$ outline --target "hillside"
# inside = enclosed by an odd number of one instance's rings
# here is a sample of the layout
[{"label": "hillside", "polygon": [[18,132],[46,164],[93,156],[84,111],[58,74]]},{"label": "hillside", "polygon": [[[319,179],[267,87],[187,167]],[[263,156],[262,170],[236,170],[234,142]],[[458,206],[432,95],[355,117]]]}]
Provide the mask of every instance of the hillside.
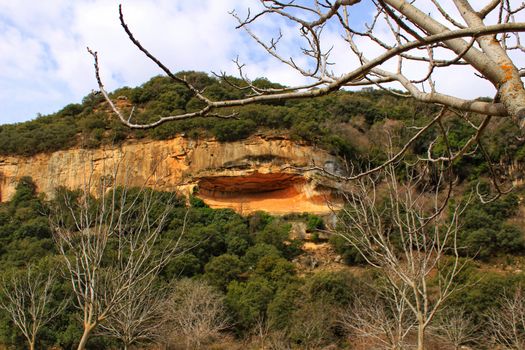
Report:
[{"label": "hillside", "polygon": [[[34,176],[39,189],[51,196],[57,178],[66,185],[69,180],[56,174],[65,165],[56,160],[46,165],[47,158],[68,157],[66,153],[52,153],[69,149],[108,150],[165,140],[169,143],[180,144],[179,148],[156,153],[151,161],[163,156],[178,157],[191,145],[221,144],[244,148],[242,140],[260,136],[264,139],[285,139],[293,147],[311,147],[310,155],[323,154],[323,161],[303,158],[289,164],[280,160],[281,167],[323,165],[329,157],[337,157],[340,171],[349,162],[356,171],[360,168],[378,164],[385,159],[386,140],[391,137],[394,148],[405,143],[415,132],[417,125],[424,125],[437,111],[437,107],[394,95],[386,91],[376,90],[366,90],[359,92],[340,92],[321,98],[242,107],[235,110],[239,118],[226,121],[215,118],[200,118],[165,124],[149,130],[132,130],[121,125],[112,114],[101,96],[93,93],[85,97],[81,104],[71,104],[56,113],[23,123],[0,126],[0,169],[2,186],[0,200],[4,201],[11,197],[18,178],[25,175]],[[145,121],[178,112],[195,110],[197,102],[179,84],[159,75],[137,88],[120,88],[111,94],[121,109],[128,112],[135,106],[134,121]],[[500,174],[519,184],[524,179],[522,161],[525,156],[525,140],[513,123],[505,119],[498,119],[490,124],[482,139],[490,161],[496,165]],[[222,81],[198,72],[180,72],[189,80],[211,98],[235,98],[244,93]],[[455,174],[461,182],[475,180],[489,173],[486,160],[481,152],[467,154],[455,163]],[[245,156],[262,160],[266,157],[273,157],[272,145],[269,150],[251,151],[239,157],[229,153],[224,159],[201,156],[201,165],[187,171],[216,170],[217,175],[232,162],[246,162]],[[433,156],[445,153],[445,144],[436,125],[411,146],[407,154],[408,161],[426,155],[428,145],[433,141]],[[449,132],[449,142],[452,150],[461,148],[472,134],[466,120],[452,118],[444,123]],[[192,182],[184,176],[167,180],[167,186],[179,186]],[[279,86],[260,78],[253,83],[261,87],[275,87]],[[35,163],[35,168],[23,170],[25,164]],[[139,166],[142,179],[149,175]],[[237,79],[229,78],[233,84],[242,84]],[[277,150],[276,157],[284,156]],[[74,173],[74,169],[65,170],[65,172]],[[72,167],[80,166],[78,160]]]},{"label": "hillside", "polygon": [[[348,239],[360,231],[345,230],[345,223],[354,212],[333,212],[351,205],[341,197],[341,189],[351,194],[353,185],[303,169],[316,166],[341,175],[383,162],[390,135],[394,149],[400,148],[438,109],[382,91],[370,90],[359,92],[339,92],[323,98],[238,108],[239,119],[225,121],[209,118],[188,120],[145,131],[128,130],[116,121],[99,95],[92,94],[54,114],[24,123],[0,126],[0,302],[5,301],[10,282],[29,272],[54,275],[48,307],[59,311],[62,301],[70,301],[51,323],[45,325],[37,338],[38,348],[75,349],[86,324],[82,298],[75,298],[70,277],[82,279],[95,274],[93,299],[110,297],[128,263],[148,254],[161,255],[176,242],[177,253],[123,293],[130,298],[99,324],[118,324],[137,311],[149,332],[136,346],[146,348],[155,344],[176,349],[370,349],[370,338],[359,336],[357,329],[368,330],[353,317],[361,304],[368,326],[407,327],[406,343],[414,343],[414,319],[404,304],[389,295],[386,270],[373,268]],[[525,141],[511,121],[494,119],[481,139],[487,153],[468,153],[453,163],[453,195],[436,222],[424,222],[420,237],[443,237],[456,204],[467,203],[458,219],[454,236],[443,248],[441,259],[424,278],[431,305],[442,290],[442,276],[449,276],[456,262],[461,266],[454,279],[451,294],[429,328],[428,349],[455,349],[440,327],[451,323],[452,316],[461,316],[473,336],[462,342],[472,348],[491,349],[490,315],[503,306],[507,296],[518,295],[525,280],[525,213],[523,184]],[[137,108],[136,118],[146,119],[180,110],[191,111],[196,102],[165,77],[156,77],[138,88],[121,88],[111,94],[122,109]],[[401,217],[411,210],[410,206],[392,207],[378,180],[377,218],[385,220],[376,232],[388,232],[387,238],[404,270],[406,256],[426,255],[426,247],[410,243],[405,253],[394,208]],[[516,188],[496,201],[484,204],[473,194],[477,186],[485,187],[490,170],[488,159],[504,184],[515,183]],[[432,129],[410,147],[405,160],[412,161],[425,154],[431,142],[433,155],[442,155],[446,146],[437,129]],[[24,348],[24,339],[6,311],[0,308],[0,347]],[[240,92],[202,73],[183,72],[212,97],[234,96]],[[459,149],[472,134],[463,118],[444,119],[451,149]],[[98,332],[90,334],[89,349],[120,349],[125,340],[96,324]],[[421,199],[435,191],[442,197],[445,193],[429,174],[422,172],[423,186],[413,190]],[[77,243],[97,252],[92,260],[78,258]],[[395,318],[401,304],[402,322],[396,324]],[[150,277],[153,287],[139,290]],[[409,176],[404,171],[395,177],[404,180]],[[71,267],[88,269],[70,274]],[[255,84],[276,86],[262,79]],[[91,189],[81,191],[88,180]],[[471,122],[481,118],[473,114]],[[433,247],[428,256],[436,255]]]},{"label": "hillside", "polygon": [[[327,97],[310,100],[286,101],[270,104],[248,106],[236,109],[237,119],[226,121],[213,118],[200,118],[171,123],[149,130],[131,130],[122,126],[111,114],[101,95],[93,93],[85,97],[80,104],[71,104],[54,114],[40,117],[32,121],[11,125],[3,125],[0,129],[0,154],[28,156],[43,152],[51,152],[72,147],[97,148],[102,145],[116,145],[127,139],[168,139],[181,134],[193,139],[214,137],[219,141],[233,141],[242,139],[257,132],[285,134],[293,139],[311,142],[339,156],[355,157],[355,149],[365,148],[369,145],[359,145],[358,140],[349,141],[347,136],[364,132],[388,119],[402,121],[424,120],[436,110],[432,106],[391,95],[386,91],[368,90],[364,92],[341,92]],[[121,108],[128,112],[135,106],[134,118],[137,122],[145,121],[183,111],[190,112],[198,108],[196,100],[190,97],[179,84],[159,75],[137,88],[121,88],[111,94]],[[242,92],[204,73],[182,72],[198,89],[205,89],[205,94],[211,98],[237,98]],[[256,80],[254,84],[264,87],[275,87],[276,85],[264,80]],[[233,83],[240,83],[233,78]]]}]

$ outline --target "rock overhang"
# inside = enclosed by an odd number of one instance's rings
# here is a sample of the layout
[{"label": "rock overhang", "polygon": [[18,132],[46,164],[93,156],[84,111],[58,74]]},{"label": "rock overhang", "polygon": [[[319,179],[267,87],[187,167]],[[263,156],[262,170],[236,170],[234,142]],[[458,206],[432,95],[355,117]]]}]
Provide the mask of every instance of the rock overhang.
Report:
[{"label": "rock overhang", "polygon": [[186,193],[198,189],[195,194],[214,208],[229,208],[245,213],[261,210],[276,214],[303,212],[327,213],[331,210],[328,201],[336,202],[335,189],[327,186],[325,182],[307,172],[301,172],[302,168],[321,165],[332,171],[337,170],[339,160],[326,152],[306,144],[281,138],[269,138],[259,135],[245,140],[223,143],[213,140],[193,140],[183,137],[160,141],[127,142],[119,147],[93,150],[71,149],[48,154],[40,154],[33,157],[7,157],[0,159],[0,191],[3,201],[9,200],[14,193],[17,180],[23,176],[32,176],[39,191],[51,197],[56,187],[80,188],[87,172],[96,177],[106,176],[104,172],[118,162],[123,165],[117,176],[116,182],[122,184],[125,178],[129,186],[148,186],[163,190]]}]

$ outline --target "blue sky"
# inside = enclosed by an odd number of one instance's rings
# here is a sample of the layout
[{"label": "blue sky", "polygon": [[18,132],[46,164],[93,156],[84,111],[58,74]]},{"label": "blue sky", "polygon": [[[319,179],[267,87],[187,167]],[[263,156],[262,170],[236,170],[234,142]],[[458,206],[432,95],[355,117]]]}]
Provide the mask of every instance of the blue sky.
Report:
[{"label": "blue sky", "polygon": [[[117,9],[119,1],[109,0],[0,0],[0,115],[0,124],[18,122],[35,118],[37,113],[48,114],[56,111],[69,103],[77,103],[92,90],[97,88],[91,59],[86,50],[86,45],[99,52],[102,77],[108,89],[112,90],[118,87],[139,85],[160,72],[158,68],[133,47],[119,25]],[[236,21],[228,12],[234,8],[243,15],[248,7],[257,8],[257,0],[122,0],[127,21],[142,43],[174,70],[225,71],[235,75],[235,67],[231,60],[238,55],[241,61],[247,64],[246,70],[251,78],[262,77],[289,85],[304,82],[304,78],[265,54],[243,31],[234,29]],[[442,86],[453,93],[471,96],[493,94],[484,82],[468,85],[457,72],[445,73]],[[281,45],[284,55],[294,55],[297,42],[286,23],[274,19],[262,21],[256,29],[261,36],[267,38],[276,33],[279,26],[284,28],[285,37]],[[333,69],[343,71],[353,63],[338,33],[328,28],[323,34],[334,42],[333,58],[339,64]],[[371,15],[370,1],[363,0],[359,6],[354,8],[350,18],[361,24]],[[455,80],[450,81],[449,76],[455,76]]]}]

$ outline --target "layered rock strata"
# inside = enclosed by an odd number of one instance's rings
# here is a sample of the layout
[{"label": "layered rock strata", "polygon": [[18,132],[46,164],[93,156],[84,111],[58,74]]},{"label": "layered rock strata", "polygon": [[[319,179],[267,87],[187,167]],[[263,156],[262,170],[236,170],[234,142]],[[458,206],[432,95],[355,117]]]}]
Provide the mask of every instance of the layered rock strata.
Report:
[{"label": "layered rock strata", "polygon": [[0,157],[0,201],[7,201],[13,196],[17,182],[23,175],[32,177],[39,191],[49,198],[53,197],[56,187],[62,186],[72,189],[83,187],[87,182],[95,183],[103,177],[112,177],[115,184],[154,187],[161,190],[181,192],[185,194],[194,193],[213,208],[231,208],[244,214],[262,210],[275,214],[299,212],[328,213],[331,205],[337,205],[334,188],[326,180],[312,172],[298,170],[313,166],[322,167],[330,171],[338,171],[338,160],[324,151],[280,137],[267,137],[259,135],[240,141],[224,143],[213,140],[192,140],[183,136],[161,141],[129,141],[118,147],[92,150],[72,149],[28,157]]}]

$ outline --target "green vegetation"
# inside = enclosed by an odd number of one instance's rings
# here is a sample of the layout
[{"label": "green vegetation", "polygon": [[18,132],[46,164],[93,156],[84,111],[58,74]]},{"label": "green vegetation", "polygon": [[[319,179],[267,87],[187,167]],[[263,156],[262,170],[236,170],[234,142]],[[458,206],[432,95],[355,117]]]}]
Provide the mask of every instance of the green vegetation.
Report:
[{"label": "green vegetation", "polygon": [[[338,126],[347,123],[356,118],[365,118],[363,127],[368,128],[388,118],[398,120],[411,120],[424,118],[433,112],[433,108],[409,99],[400,99],[381,91],[367,90],[359,93],[342,92],[318,99],[246,106],[235,110],[239,118],[226,121],[212,118],[200,118],[165,124],[151,130],[143,131],[130,130],[122,126],[110,112],[101,95],[93,93],[85,97],[80,104],[70,104],[54,114],[37,118],[32,121],[11,125],[0,125],[0,155],[31,155],[41,152],[51,152],[76,145],[91,148],[106,144],[117,144],[128,138],[140,138],[167,139],[183,133],[192,138],[213,136],[222,141],[232,141],[245,138],[256,132],[271,129],[286,133],[291,137],[315,143],[347,159],[354,159],[359,146],[349,142]],[[179,84],[166,77],[158,76],[136,88],[123,87],[113,92],[111,96],[124,111],[129,112],[132,106],[136,107],[134,117],[137,122],[151,121],[173,113],[190,112],[199,107],[199,103]],[[199,89],[206,87],[207,96],[214,99],[237,98],[243,94],[223,81],[199,72],[180,72]],[[278,86],[260,78],[253,83],[277,88]],[[238,83],[234,78],[229,78]]]},{"label": "green vegetation", "polygon": [[498,201],[486,204],[483,204],[477,201],[468,207],[462,218],[462,229],[459,238],[460,246],[464,247],[463,253],[467,256],[475,256],[480,259],[488,259],[499,254],[521,254],[524,252],[525,242],[522,230],[517,226],[506,221],[518,213],[519,203],[517,194],[513,193],[505,196]]},{"label": "green vegetation", "polygon": [[[345,333],[338,325],[336,316],[352,304],[356,297],[370,295],[370,288],[381,285],[381,276],[364,271],[356,275],[347,269],[299,274],[294,259],[302,253],[301,242],[289,239],[290,223],[286,220],[303,220],[309,229],[322,228],[324,224],[317,216],[303,215],[278,218],[259,212],[245,218],[229,210],[214,210],[195,200],[187,215],[188,226],[180,241],[186,252],[175,259],[162,270],[159,281],[160,285],[170,285],[175,281],[186,277],[206,283],[217,302],[223,302],[229,320],[227,329],[220,331],[232,334],[239,338],[247,338],[263,323],[269,332],[277,332],[289,344],[297,348],[336,344],[344,345],[347,340]],[[30,178],[23,178],[18,185],[16,193],[11,202],[0,205],[1,275],[6,276],[24,271],[30,263],[43,271],[55,270],[62,264],[56,252],[47,218],[50,203],[35,195],[35,187]],[[509,220],[517,214],[518,200],[516,195],[508,195],[501,200],[488,205],[472,204],[464,215],[460,239],[466,249],[465,253],[487,261],[519,261],[523,252],[523,231]],[[485,322],[487,310],[499,303],[500,288],[512,289],[524,282],[523,274],[485,273],[482,265],[470,263],[455,282],[461,287],[450,301],[448,306],[464,305],[469,315],[480,322]],[[66,349],[74,348],[80,336],[79,311],[68,305],[65,312],[43,329],[37,341],[37,348],[57,346]],[[163,230],[159,250],[165,240],[175,239],[181,235],[180,228],[187,211],[183,200],[176,201]],[[4,312],[0,312],[0,343],[20,348],[25,341]],[[331,238],[333,245],[349,265],[362,266],[357,254],[336,238]],[[70,286],[63,279],[56,281],[53,306],[70,296]],[[89,346],[93,348],[108,348],[119,344],[110,338],[96,336],[90,339]],[[173,198],[170,194],[159,192],[154,194],[159,200],[152,212],[157,212]],[[60,189],[62,195],[74,196],[79,194]],[[136,195],[130,190],[130,201]]]},{"label": "green vegetation", "polygon": [[[163,124],[156,128],[145,130],[132,130],[122,125],[112,113],[100,94],[92,93],[85,97],[80,104],[70,104],[54,114],[39,117],[31,121],[10,125],[0,125],[0,155],[17,155],[28,156],[43,152],[51,152],[75,146],[94,148],[104,145],[117,145],[128,139],[168,139],[180,135],[196,139],[214,137],[221,141],[236,141],[257,133],[273,133],[308,142],[313,145],[325,149],[358,167],[364,165],[377,164],[385,159],[385,131],[389,131],[394,137],[394,146],[403,144],[414,133],[404,126],[425,125],[437,111],[437,107],[416,101],[411,98],[401,98],[382,90],[365,89],[358,92],[340,91],[317,99],[293,100],[247,106],[221,111],[225,114],[236,112],[236,119],[198,118]],[[111,96],[124,113],[128,113],[135,107],[133,118],[137,123],[150,121],[175,113],[196,111],[200,103],[181,85],[164,76],[157,76],[136,88],[124,87],[111,92]],[[481,141],[491,161],[507,164],[525,158],[525,139],[521,137],[517,126],[506,118],[491,122]],[[198,88],[205,88],[205,94],[212,99],[239,98],[244,93],[224,81],[199,72],[180,72]],[[488,173],[487,161],[479,152],[464,156],[455,162],[454,168],[456,176],[461,180],[474,180]],[[443,155],[446,151],[446,143],[436,126],[418,139],[409,149],[408,159],[421,155],[426,156],[428,146],[434,139],[433,155]],[[448,143],[453,151],[459,149],[472,135],[472,129],[466,120],[452,118],[443,122],[448,131]],[[257,79],[254,84],[269,87],[280,87],[264,79]],[[471,121],[478,124],[482,117],[473,115]],[[230,82],[242,83],[231,77]]]},{"label": "green vegetation", "polygon": [[[321,347],[332,343],[348,349],[349,335],[336,320],[340,312],[352,306],[357,298],[378,294],[382,284],[381,273],[371,273],[359,252],[342,237],[332,235],[328,240],[347,268],[313,272],[301,265],[303,241],[290,238],[291,222],[302,221],[315,243],[323,242],[318,233],[326,228],[322,218],[311,214],[291,215],[279,218],[260,212],[244,217],[230,210],[213,210],[197,197],[191,197],[188,210],[184,200],[178,198],[169,214],[156,248],[161,249],[164,243],[179,239],[184,254],[177,256],[163,268],[156,283],[172,291],[172,298],[177,298],[174,285],[181,281],[190,296],[193,284],[212,296],[225,310],[228,327],[215,332],[229,334],[236,341],[264,342],[266,338],[253,341],[254,334],[264,332],[276,343],[299,349]],[[365,90],[360,92],[338,92],[322,98],[246,106],[235,110],[239,118],[226,121],[209,118],[200,118],[165,124],[152,130],[142,131],[125,129],[110,113],[100,95],[90,94],[79,104],[71,104],[55,114],[24,123],[0,126],[0,154],[29,156],[41,152],[50,152],[77,145],[90,148],[119,143],[131,138],[167,139],[182,134],[191,138],[214,137],[221,141],[239,140],[259,132],[284,135],[325,149],[355,164],[375,164],[384,159],[384,130],[393,131],[395,145],[402,144],[411,136],[405,125],[424,125],[436,111],[434,107],[409,99],[400,99],[385,91]],[[461,217],[458,243],[462,257],[472,257],[456,281],[459,290],[448,302],[449,308],[464,306],[466,314],[481,325],[479,333],[486,331],[487,312],[499,304],[502,289],[513,291],[525,282],[522,269],[525,245],[520,208],[522,192],[513,192],[487,205],[473,199]],[[56,250],[48,220],[50,205],[61,205],[60,201],[50,202],[36,194],[31,178],[22,178],[11,201],[0,205],[0,273],[2,277],[23,272],[30,264],[42,271],[58,270],[62,263]],[[200,105],[184,88],[165,77],[156,77],[139,87],[118,89],[111,95],[126,112],[136,105],[136,121],[148,121],[174,113],[194,111]],[[511,122],[499,120],[490,125],[482,140],[488,158],[505,165],[525,159],[525,142]],[[60,316],[44,327],[38,338],[37,347],[75,348],[81,333],[78,310],[70,305]],[[465,121],[446,119],[443,124],[450,131],[446,142],[434,128],[412,145],[407,155],[408,160],[427,153],[427,145],[435,139],[432,154],[437,156],[447,152],[447,144],[454,150],[460,149],[472,135]],[[453,164],[455,177],[461,185],[469,190],[489,172],[486,159],[478,153],[466,155]],[[198,88],[206,88],[207,96],[219,99],[241,97],[240,92],[221,81],[202,73],[182,72]],[[2,310],[0,316],[0,344],[16,348],[23,347],[24,339]],[[55,282],[52,308],[71,295],[71,287],[64,279]],[[89,340],[89,348],[114,348],[121,345],[112,338],[97,336]],[[173,199],[171,193],[153,192],[159,198],[153,212],[160,212]],[[58,198],[79,196],[79,193],[58,189]],[[181,309],[189,301],[176,299],[173,304]],[[277,86],[263,79],[253,82],[265,86]],[[429,288],[437,288],[439,281],[430,281]],[[137,194],[131,189],[129,201]],[[471,116],[475,123],[480,116]],[[187,222],[185,233],[180,229]]]}]

